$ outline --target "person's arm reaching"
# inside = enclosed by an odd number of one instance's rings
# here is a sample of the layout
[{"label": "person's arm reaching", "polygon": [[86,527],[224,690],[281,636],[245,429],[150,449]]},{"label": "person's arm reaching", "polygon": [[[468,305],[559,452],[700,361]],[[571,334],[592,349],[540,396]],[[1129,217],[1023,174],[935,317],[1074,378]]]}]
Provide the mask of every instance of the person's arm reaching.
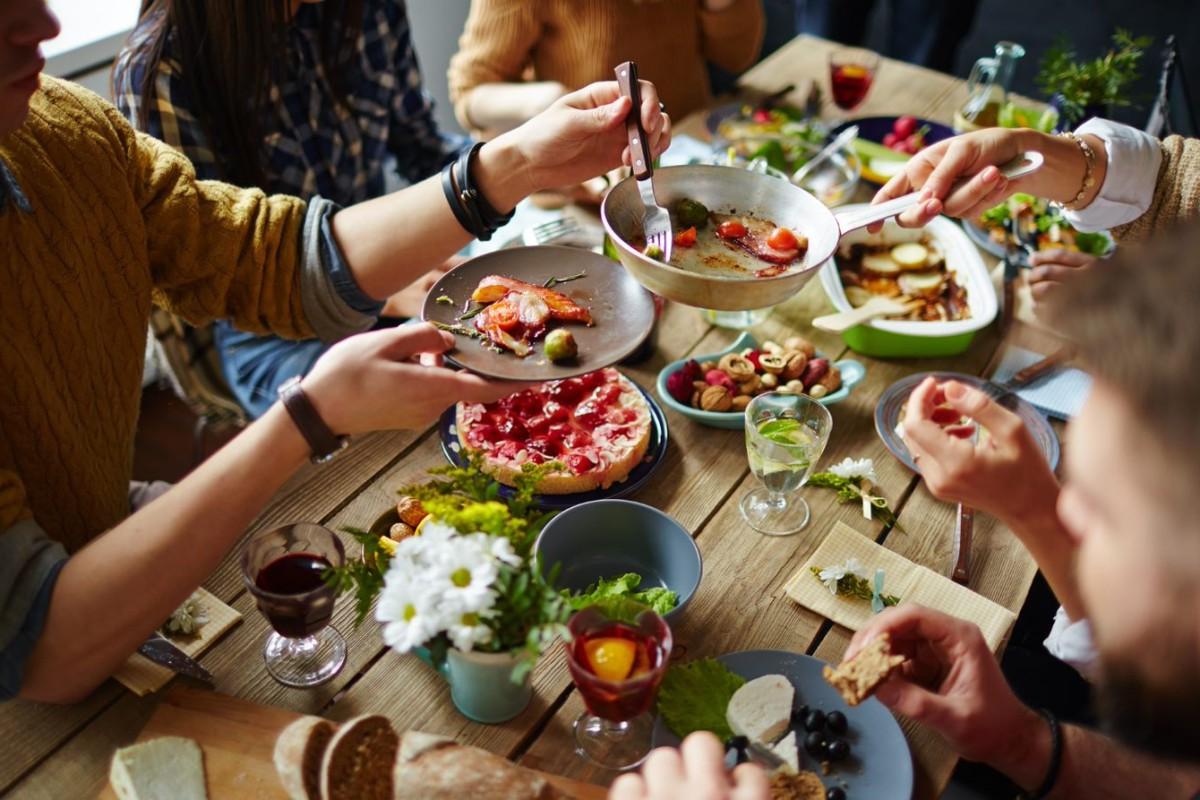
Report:
[{"label": "person's arm reaching", "polygon": [[[880,633],[889,633],[894,651],[910,659],[879,688],[875,696],[887,707],[937,731],[963,758],[984,763],[1004,774],[1026,792],[1036,791],[1047,777],[1052,756],[1052,736],[1046,720],[1015,697],[979,629],[970,623],[921,606],[905,605],[879,613],[853,637],[844,657],[849,659]],[[1062,763],[1052,792],[1047,796],[1056,800],[1102,800],[1151,796],[1165,800],[1193,798],[1200,780],[1197,770],[1175,766],[1130,751],[1102,735],[1071,725],[1062,725]]]},{"label": "person's arm reaching", "polygon": [[[118,667],[214,569],[272,495],[310,455],[308,446],[279,403],[165,494],[96,539],[65,562],[57,576],[40,631],[30,632],[37,641],[24,665],[19,694],[27,699],[68,703],[82,698]],[[340,434],[425,426],[454,400],[489,401],[507,395],[520,386],[488,382],[478,376],[414,364],[409,358],[420,353],[441,353],[450,347],[454,338],[427,325],[408,326],[352,337],[332,347],[302,383],[314,406],[332,430]]]}]

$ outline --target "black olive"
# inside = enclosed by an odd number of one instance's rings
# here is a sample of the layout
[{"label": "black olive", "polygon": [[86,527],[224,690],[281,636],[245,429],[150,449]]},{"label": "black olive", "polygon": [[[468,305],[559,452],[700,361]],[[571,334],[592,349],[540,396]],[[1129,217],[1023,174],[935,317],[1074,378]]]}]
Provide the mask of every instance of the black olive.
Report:
[{"label": "black olive", "polygon": [[802,726],[810,710],[807,705],[803,705],[798,709],[794,709],[791,714],[791,720],[794,725]]},{"label": "black olive", "polygon": [[734,735],[729,741],[729,746],[739,751],[745,751],[749,745],[748,737],[741,735]]},{"label": "black olive", "polygon": [[805,719],[804,724],[805,729],[810,732],[819,731],[824,727],[826,720],[825,714],[819,710],[811,710]]},{"label": "black olive", "polygon": [[808,732],[804,739],[804,749],[811,755],[817,758],[822,758],[825,756],[826,746],[823,734],[819,731]]},{"label": "black olive", "polygon": [[846,792],[840,787],[829,787],[826,791],[826,800],[846,800]]},{"label": "black olive", "polygon": [[826,743],[826,756],[830,762],[835,762],[842,761],[850,755],[850,748],[848,742],[843,739],[832,739]]},{"label": "black olive", "polygon": [[838,734],[845,734],[848,728],[848,722],[844,714],[839,711],[831,711],[826,716],[826,724],[831,731]]}]

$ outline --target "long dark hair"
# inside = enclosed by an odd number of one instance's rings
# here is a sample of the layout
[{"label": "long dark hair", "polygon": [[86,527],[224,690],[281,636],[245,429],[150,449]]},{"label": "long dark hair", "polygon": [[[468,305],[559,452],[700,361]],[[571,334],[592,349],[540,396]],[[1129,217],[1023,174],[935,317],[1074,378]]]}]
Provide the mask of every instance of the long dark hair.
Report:
[{"label": "long dark hair", "polygon": [[[287,27],[293,17],[291,0],[143,0],[133,43],[135,56],[145,60],[141,85],[134,88],[140,97],[138,127],[146,129],[149,110],[156,101],[156,79],[171,38],[170,54],[180,62],[180,80],[193,106],[192,110],[218,157],[223,179],[244,186],[260,186],[266,181],[259,110],[266,101],[272,80],[287,61]],[[325,73],[337,94],[336,101],[344,104],[343,67],[353,57],[362,24],[362,0],[325,0],[320,10],[323,16],[320,59]]]}]

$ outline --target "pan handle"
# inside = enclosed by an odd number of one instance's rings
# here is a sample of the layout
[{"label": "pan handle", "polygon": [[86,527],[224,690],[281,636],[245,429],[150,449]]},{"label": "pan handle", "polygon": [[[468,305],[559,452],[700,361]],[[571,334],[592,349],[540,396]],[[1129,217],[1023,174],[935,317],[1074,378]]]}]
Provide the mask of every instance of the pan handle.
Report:
[{"label": "pan handle", "polygon": [[[843,234],[849,231],[891,218],[916,205],[920,200],[920,192],[914,192],[877,204],[873,204],[850,210],[835,212],[839,228]],[[1026,176],[1038,170],[1044,162],[1044,155],[1037,151],[1027,151],[1000,166],[1000,171],[1003,176],[1010,180]],[[954,192],[966,182],[964,179],[951,188],[950,193]]]}]

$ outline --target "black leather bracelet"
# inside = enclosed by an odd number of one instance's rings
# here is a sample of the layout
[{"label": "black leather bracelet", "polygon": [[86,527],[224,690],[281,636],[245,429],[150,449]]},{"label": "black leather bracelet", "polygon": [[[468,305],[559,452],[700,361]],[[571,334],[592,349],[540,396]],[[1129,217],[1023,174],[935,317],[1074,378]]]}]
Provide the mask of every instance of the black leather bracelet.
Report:
[{"label": "black leather bracelet", "polygon": [[457,161],[452,161],[444,167],[441,174],[443,191],[447,202],[462,228],[474,237],[481,239],[482,227],[477,225],[462,203],[454,178],[454,173]]},{"label": "black leather bracelet", "polygon": [[493,207],[484,194],[477,189],[472,176],[471,165],[484,143],[477,143],[460,154],[460,186],[468,189],[478,208],[479,214],[485,226],[493,232],[509,222],[515,213],[515,209],[507,214],[501,214]]},{"label": "black leather bracelet", "polygon": [[1049,795],[1057,783],[1061,769],[1062,757],[1062,733],[1060,723],[1056,715],[1046,709],[1039,709],[1038,712],[1048,724],[1051,734],[1051,755],[1046,775],[1039,787],[1032,793],[1021,794],[1021,800],[1041,800]]}]

